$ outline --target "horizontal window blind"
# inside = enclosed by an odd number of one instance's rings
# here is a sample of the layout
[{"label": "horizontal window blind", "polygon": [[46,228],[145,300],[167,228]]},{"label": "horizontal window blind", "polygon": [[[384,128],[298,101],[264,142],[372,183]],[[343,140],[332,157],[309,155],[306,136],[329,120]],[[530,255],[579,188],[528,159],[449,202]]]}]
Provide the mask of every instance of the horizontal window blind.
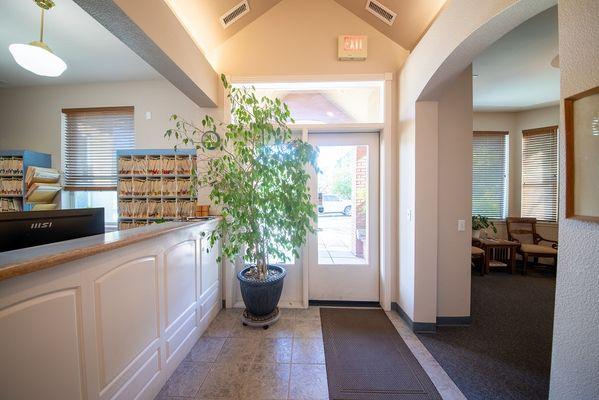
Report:
[{"label": "horizontal window blind", "polygon": [[508,137],[507,132],[474,132],[473,139],[473,165],[472,198],[472,211],[473,215],[482,215],[491,218],[500,219],[506,217],[507,205],[507,143]]},{"label": "horizontal window blind", "polygon": [[522,190],[521,213],[523,217],[533,217],[545,221],[557,221],[558,197],[558,143],[557,126],[549,127],[523,131],[522,152]]},{"label": "horizontal window blind", "polygon": [[65,116],[64,125],[65,146],[64,151],[64,169],[65,190],[116,190],[117,182],[117,172],[116,149],[133,149],[135,145],[134,128],[134,107],[108,107],[106,108],[67,109],[62,110]]}]

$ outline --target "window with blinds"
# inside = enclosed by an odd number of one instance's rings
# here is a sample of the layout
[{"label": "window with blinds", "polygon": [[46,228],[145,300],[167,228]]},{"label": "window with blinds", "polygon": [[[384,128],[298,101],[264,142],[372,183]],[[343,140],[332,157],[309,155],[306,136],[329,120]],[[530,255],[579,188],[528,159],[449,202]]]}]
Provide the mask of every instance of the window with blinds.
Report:
[{"label": "window with blinds", "polygon": [[522,185],[521,216],[526,217],[533,217],[543,221],[557,221],[558,199],[558,143],[557,126],[549,127],[523,131],[522,148]]},{"label": "window with blinds", "polygon": [[489,218],[500,219],[505,218],[507,213],[508,157],[507,147],[508,143],[508,132],[474,132],[473,139],[473,165],[472,198],[472,215],[484,215]]},{"label": "window with blinds", "polygon": [[134,129],[134,107],[107,107],[105,108],[68,109],[63,109],[64,119],[64,181],[66,190],[80,190],[84,191],[97,190],[116,190],[117,182],[117,162],[115,153],[117,149],[133,149],[135,144]]}]

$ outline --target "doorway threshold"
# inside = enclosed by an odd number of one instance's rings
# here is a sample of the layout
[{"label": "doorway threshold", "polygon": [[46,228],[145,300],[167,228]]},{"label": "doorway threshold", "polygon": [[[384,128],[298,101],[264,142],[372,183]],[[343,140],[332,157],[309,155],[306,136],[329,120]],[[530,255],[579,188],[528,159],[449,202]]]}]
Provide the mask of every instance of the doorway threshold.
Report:
[{"label": "doorway threshold", "polygon": [[381,308],[379,301],[349,301],[327,300],[309,300],[309,306],[330,307],[343,307],[366,308]]}]

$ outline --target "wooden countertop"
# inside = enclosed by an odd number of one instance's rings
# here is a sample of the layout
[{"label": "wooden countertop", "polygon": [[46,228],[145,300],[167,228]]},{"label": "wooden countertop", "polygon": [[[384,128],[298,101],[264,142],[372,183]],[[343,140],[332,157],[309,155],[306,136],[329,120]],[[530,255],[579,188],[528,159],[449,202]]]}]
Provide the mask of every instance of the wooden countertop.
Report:
[{"label": "wooden countertop", "polygon": [[195,226],[204,226],[206,230],[214,230],[220,218],[210,220],[189,222],[171,222],[130,229],[59,242],[0,253],[0,281],[45,269],[76,260],[123,247],[175,231]]}]

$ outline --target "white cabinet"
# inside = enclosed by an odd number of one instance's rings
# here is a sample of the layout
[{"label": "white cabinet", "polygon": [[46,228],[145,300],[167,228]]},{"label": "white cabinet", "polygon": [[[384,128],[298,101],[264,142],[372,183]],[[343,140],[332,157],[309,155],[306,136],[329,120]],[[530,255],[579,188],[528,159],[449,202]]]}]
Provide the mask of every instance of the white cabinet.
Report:
[{"label": "white cabinet", "polygon": [[0,365],[0,399],[152,399],[157,393],[221,308],[221,278],[220,265],[216,260],[219,248],[208,250],[202,226],[176,230],[155,238],[44,270],[0,282],[0,351],[3,361]]}]

